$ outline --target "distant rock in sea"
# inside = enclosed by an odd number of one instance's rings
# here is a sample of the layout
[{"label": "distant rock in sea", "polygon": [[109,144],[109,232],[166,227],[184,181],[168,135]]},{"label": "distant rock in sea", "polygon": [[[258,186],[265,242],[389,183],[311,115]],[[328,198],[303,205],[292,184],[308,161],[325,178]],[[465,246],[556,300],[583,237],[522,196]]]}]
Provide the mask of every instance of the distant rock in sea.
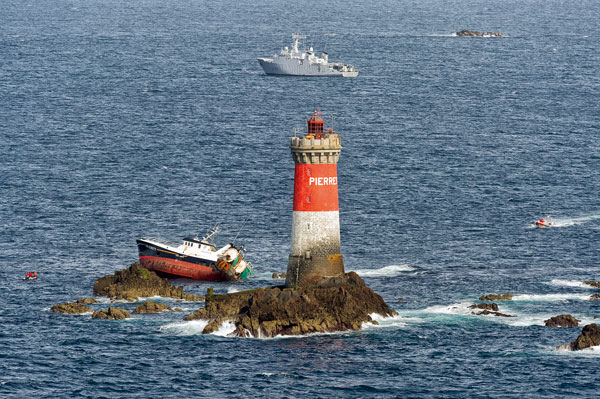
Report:
[{"label": "distant rock in sea", "polygon": [[476,314],[479,315],[492,315],[500,317],[515,317],[517,316],[502,313],[500,312],[491,311],[487,310],[484,310]]},{"label": "distant rock in sea", "polygon": [[97,319],[123,320],[124,319],[130,318],[129,312],[123,309],[118,308],[114,307],[110,307],[106,310],[100,310],[93,313],[92,318]]},{"label": "distant rock in sea", "polygon": [[493,303],[483,303],[481,304],[475,304],[470,306],[469,308],[474,309],[482,309],[494,311],[498,311],[499,309],[497,304]]},{"label": "distant rock in sea", "polygon": [[512,299],[514,295],[512,294],[504,293],[506,294],[491,294],[479,297],[479,300],[484,301],[508,300],[512,300]]},{"label": "distant rock in sea", "polygon": [[578,327],[580,320],[575,319],[572,315],[562,314],[549,319],[544,321],[545,326],[552,327]]},{"label": "distant rock in sea", "polygon": [[558,346],[557,349],[562,350],[569,350],[573,351],[585,349],[594,346],[600,345],[600,327],[596,324],[590,324],[583,327],[581,334],[577,338],[577,339],[569,343]]},{"label": "distant rock in sea", "polygon": [[81,299],[77,299],[76,302],[78,304],[85,304],[83,305],[91,304],[95,304],[99,302],[94,298],[83,298]]},{"label": "distant rock in sea", "polygon": [[472,31],[464,29],[456,33],[456,35],[462,37],[502,37],[502,33],[500,32],[489,32],[485,33],[476,31]]},{"label": "distant rock in sea", "polygon": [[136,261],[128,268],[120,271],[116,271],[113,275],[104,276],[96,280],[94,284],[94,295],[109,297],[114,300],[119,299],[130,301],[134,301],[141,297],[149,297],[156,296],[167,297],[192,301],[201,301],[202,297],[191,294],[186,294],[181,286],[175,286],[169,282],[166,278],[161,278],[154,272],[141,267]]},{"label": "distant rock in sea", "polygon": [[137,314],[146,314],[159,313],[165,311],[173,311],[173,309],[167,305],[162,303],[158,303],[150,300],[148,300],[135,308],[132,313]]},{"label": "distant rock in sea", "polygon": [[205,319],[209,321],[203,332],[205,334],[215,332],[224,321],[231,321],[237,326],[232,335],[240,337],[273,337],[279,335],[300,335],[312,333],[359,330],[366,321],[377,325],[370,315],[374,313],[386,317],[398,314],[386,304],[381,297],[368,287],[356,273],[351,272],[337,277],[323,278],[300,288],[271,287],[220,295],[206,295],[205,307],[187,316],[185,320]]},{"label": "distant rock in sea", "polygon": [[584,284],[597,288],[600,288],[600,281],[590,280],[586,281],[584,281]]},{"label": "distant rock in sea", "polygon": [[74,303],[67,302],[51,306],[51,311],[60,313],[71,314],[75,314],[90,313],[94,310],[89,307],[79,303]]},{"label": "distant rock in sea", "polygon": [[499,309],[497,304],[493,303],[483,303],[481,304],[475,304],[470,306],[469,308],[474,309],[483,309],[482,311],[475,313],[477,312],[472,312],[472,314],[477,315],[492,315],[500,317],[516,317],[516,316],[505,314],[498,311]]}]

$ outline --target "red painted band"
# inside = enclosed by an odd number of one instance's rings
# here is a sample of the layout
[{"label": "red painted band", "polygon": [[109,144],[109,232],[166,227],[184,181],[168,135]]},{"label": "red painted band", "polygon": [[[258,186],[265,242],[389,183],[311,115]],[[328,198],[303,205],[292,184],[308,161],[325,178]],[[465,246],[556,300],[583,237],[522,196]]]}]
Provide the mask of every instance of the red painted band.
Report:
[{"label": "red painted band", "polygon": [[339,211],[337,181],[337,164],[295,164],[294,191],[293,211]]},{"label": "red painted band", "polygon": [[183,261],[175,259],[171,259],[152,256],[140,256],[139,259],[142,267],[153,271],[166,274],[177,277],[184,277],[198,280],[213,281],[223,281],[227,279],[226,275],[215,271],[210,267]]}]

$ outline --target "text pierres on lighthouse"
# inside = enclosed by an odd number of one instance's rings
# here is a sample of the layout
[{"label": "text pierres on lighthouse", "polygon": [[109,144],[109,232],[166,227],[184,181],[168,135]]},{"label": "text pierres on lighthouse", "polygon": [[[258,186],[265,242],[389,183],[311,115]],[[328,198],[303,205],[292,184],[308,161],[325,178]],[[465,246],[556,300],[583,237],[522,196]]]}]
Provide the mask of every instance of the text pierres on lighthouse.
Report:
[{"label": "text pierres on lighthouse", "polygon": [[337,185],[337,177],[310,177],[309,180],[309,185],[322,186],[333,185]]}]

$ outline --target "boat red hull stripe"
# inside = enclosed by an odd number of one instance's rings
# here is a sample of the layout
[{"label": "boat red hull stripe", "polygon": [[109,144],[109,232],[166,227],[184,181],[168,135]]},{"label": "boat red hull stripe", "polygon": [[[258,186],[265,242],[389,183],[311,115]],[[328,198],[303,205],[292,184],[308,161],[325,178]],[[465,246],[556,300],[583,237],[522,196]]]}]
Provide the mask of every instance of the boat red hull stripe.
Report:
[{"label": "boat red hull stripe", "polygon": [[216,281],[223,281],[227,280],[226,275],[214,270],[210,267],[184,261],[180,260],[153,256],[140,256],[139,258],[141,266],[145,268],[159,273],[166,274],[177,277],[183,277],[197,280]]}]

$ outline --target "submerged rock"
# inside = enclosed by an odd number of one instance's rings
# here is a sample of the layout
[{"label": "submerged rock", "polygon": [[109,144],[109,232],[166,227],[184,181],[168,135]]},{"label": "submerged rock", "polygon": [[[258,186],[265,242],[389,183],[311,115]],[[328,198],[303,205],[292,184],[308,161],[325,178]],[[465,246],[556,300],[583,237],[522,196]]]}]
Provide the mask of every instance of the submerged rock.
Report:
[{"label": "submerged rock", "polygon": [[162,303],[157,303],[153,301],[148,300],[134,309],[132,313],[137,314],[146,314],[159,313],[165,311],[173,311],[173,309],[167,305]]},{"label": "submerged rock", "polygon": [[491,294],[479,297],[479,300],[484,301],[488,301],[507,300],[512,300],[512,299],[514,295],[512,294],[504,293],[506,294]]},{"label": "submerged rock", "polygon": [[79,303],[73,303],[67,302],[59,304],[51,306],[51,311],[56,312],[70,314],[80,314],[84,313],[93,312],[93,310],[89,307]]},{"label": "submerged rock", "polygon": [[491,311],[486,309],[482,311],[477,313],[472,312],[474,313],[472,314],[481,315],[492,315],[500,317],[515,317],[517,316],[505,314],[497,311]]},{"label": "submerged rock", "polygon": [[78,304],[85,304],[83,305],[91,304],[95,304],[99,302],[94,298],[83,298],[81,299],[77,299],[76,302]]},{"label": "submerged rock", "polygon": [[464,29],[456,33],[456,35],[462,37],[501,37],[503,33],[499,32],[487,32],[487,33],[476,31],[472,31]]},{"label": "submerged rock", "polygon": [[558,346],[557,349],[562,350],[572,350],[572,351],[585,349],[594,346],[600,345],[600,327],[596,324],[590,324],[583,327],[581,334],[577,338],[577,339],[569,343]]},{"label": "submerged rock", "polygon": [[93,313],[92,318],[99,319],[124,320],[123,319],[131,318],[129,312],[123,309],[112,307],[110,307],[106,310],[100,310]]},{"label": "submerged rock", "polygon": [[484,303],[480,304],[475,304],[470,306],[469,308],[474,309],[483,309],[487,310],[496,311],[496,313],[499,309],[497,304],[493,303]]},{"label": "submerged rock", "polygon": [[191,294],[186,294],[181,286],[175,286],[169,282],[166,278],[161,278],[154,272],[141,267],[137,262],[132,264],[129,268],[116,272],[112,275],[103,276],[95,281],[94,286],[94,294],[100,296],[105,296],[113,299],[122,299],[130,301],[134,301],[139,297],[148,297],[157,296],[196,301],[202,300],[202,297]]},{"label": "submerged rock", "polygon": [[580,320],[575,319],[572,315],[562,314],[549,319],[544,321],[545,326],[552,327],[577,327]]},{"label": "submerged rock", "polygon": [[207,295],[205,307],[187,316],[184,320],[206,319],[211,320],[202,333],[215,332],[223,321],[232,320],[237,328],[232,335],[238,336],[271,337],[279,335],[295,335],[324,332],[359,330],[364,322],[374,322],[370,315],[374,313],[387,317],[398,314],[388,306],[379,295],[365,285],[364,281],[354,272],[335,277],[324,278],[300,288],[270,287],[221,295]]}]

